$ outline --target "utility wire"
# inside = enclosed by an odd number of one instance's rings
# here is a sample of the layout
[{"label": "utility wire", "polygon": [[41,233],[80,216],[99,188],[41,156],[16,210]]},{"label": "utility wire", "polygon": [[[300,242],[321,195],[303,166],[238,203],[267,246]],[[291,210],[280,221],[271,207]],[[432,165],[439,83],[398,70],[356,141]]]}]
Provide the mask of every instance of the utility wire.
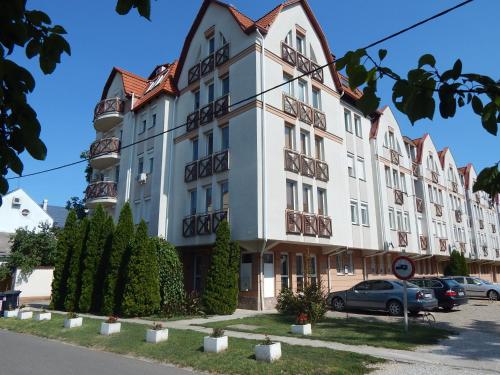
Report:
[{"label": "utility wire", "polygon": [[[367,45],[361,49],[368,49],[407,32],[433,20],[441,17],[474,1],[475,0],[466,0],[456,5],[407,27]],[[281,87],[325,68],[333,64],[337,60],[333,59],[332,61],[318,67],[291,79],[257,93],[231,104],[227,106],[228,111],[231,108],[249,101]],[[19,179],[34,176],[62,169],[90,161],[91,160],[117,151],[108,151],[99,154],[55,167],[27,174],[7,178],[7,180]],[[187,122],[148,137],[120,147],[120,150],[126,149],[135,145],[157,137],[181,128],[186,126]]]}]

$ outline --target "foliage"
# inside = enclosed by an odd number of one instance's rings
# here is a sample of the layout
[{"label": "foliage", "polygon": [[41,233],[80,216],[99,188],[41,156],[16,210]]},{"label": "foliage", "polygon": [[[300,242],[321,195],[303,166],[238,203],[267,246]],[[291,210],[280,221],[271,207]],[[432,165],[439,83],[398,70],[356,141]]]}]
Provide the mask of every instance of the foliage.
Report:
[{"label": "foliage", "polygon": [[444,270],[444,275],[447,276],[459,276],[463,275],[462,259],[460,253],[455,250],[454,249],[450,255],[449,261]]},{"label": "foliage", "polygon": [[26,228],[18,228],[9,241],[11,244],[11,251],[8,255],[5,264],[0,267],[0,281],[18,268],[20,272],[21,277],[28,277],[36,267],[43,266],[54,266],[56,258],[57,248],[57,240],[53,229],[46,223],[42,223],[35,229],[29,230]]},{"label": "foliage", "polygon": [[111,324],[117,323],[118,321],[118,317],[114,316],[109,316],[107,320],[106,319],[106,323]]},{"label": "foliage", "polygon": [[261,345],[265,345],[268,346],[274,344],[274,342],[270,339],[268,335],[266,334],[263,341],[262,341]]},{"label": "foliage", "polygon": [[154,244],[158,261],[161,304],[162,310],[169,316],[182,314],[184,307],[186,297],[185,293],[184,284],[183,266],[178,253],[174,246],[169,243],[165,240],[160,238],[152,238]]},{"label": "foliage", "polygon": [[112,227],[110,228],[107,214],[101,205],[98,205],[93,214],[90,220],[89,233],[86,243],[86,250],[83,256],[83,267],[81,271],[81,291],[78,306],[78,310],[82,312],[99,311],[98,303],[95,293],[99,292],[97,288],[98,284],[98,272],[102,256],[105,248],[109,246],[112,233]]},{"label": "foliage", "polygon": [[193,316],[199,315],[203,315],[205,314],[203,308],[202,301],[200,296],[196,291],[192,291],[192,292],[185,295],[185,297],[182,312],[184,315]]},{"label": "foliage", "polygon": [[469,276],[469,269],[468,264],[465,257],[464,253],[461,253],[461,271],[463,276]]},{"label": "foliage", "polygon": [[64,301],[67,291],[67,282],[69,275],[69,271],[71,260],[77,246],[79,246],[78,239],[78,221],[76,212],[72,209],[68,214],[64,228],[58,237],[57,246],[57,254],[54,272],[53,275],[51,299],[51,307],[57,309],[63,309],[64,305]]},{"label": "foliage", "polygon": [[126,266],[130,256],[131,245],[134,235],[134,226],[131,208],[128,202],[122,207],[117,226],[112,240],[111,251],[107,267],[103,290],[104,296],[101,312],[106,315],[119,313],[123,291],[124,277],[126,270]]},{"label": "foliage", "polygon": [[159,273],[157,260],[154,245],[147,235],[147,226],[145,222],[141,221],[137,228],[132,247],[132,251],[127,269],[127,277],[123,296],[122,309],[123,314],[127,316],[144,316],[153,314],[159,310],[160,302]]},{"label": "foliage", "polygon": [[85,206],[85,200],[74,196],[69,199],[66,203],[65,209],[70,210],[74,210],[76,213],[78,219],[80,220],[87,216],[87,210]]},{"label": "foliage", "polygon": [[[88,185],[89,184],[91,183],[91,181],[93,170],[90,164],[90,161],[87,161],[87,162],[84,173],[85,173],[85,179]],[[80,159],[84,160],[89,159],[90,155],[90,153],[87,149],[86,151],[82,151],[80,154]]]},{"label": "foliage", "polygon": [[326,297],[321,287],[321,283],[312,283],[305,286],[303,292],[295,293],[287,288],[283,289],[278,296],[276,308],[279,313],[289,316],[294,316],[298,317],[303,313],[311,323],[315,323],[319,321],[323,318],[327,311]]},{"label": "foliage", "polygon": [[238,299],[238,283],[240,256],[239,244],[230,242],[230,230],[229,225],[225,219],[219,225],[216,234],[216,240],[213,252],[211,264],[208,272],[206,286],[203,296],[203,304],[207,313],[212,314],[221,314],[219,315],[231,314],[236,310]]},{"label": "foliage", "polygon": [[223,337],[225,333],[224,329],[220,328],[213,328],[212,332],[210,336],[214,338],[218,338]]},{"label": "foliage", "polygon": [[77,313],[73,312],[69,312],[66,314],[66,318],[69,319],[75,319],[79,317],[79,315]]},{"label": "foliage", "polygon": [[[377,93],[377,80],[387,77],[394,80],[392,100],[396,108],[408,117],[412,124],[419,120],[426,118],[432,120],[438,106],[441,117],[445,119],[454,117],[458,108],[470,106],[476,115],[480,117],[483,128],[492,135],[497,135],[500,118],[500,81],[481,74],[463,72],[461,59],[457,59],[451,69],[440,72],[437,67],[435,57],[430,54],[425,54],[420,57],[416,68],[408,71],[406,78],[400,76],[382,64],[387,54],[387,50],[382,49],[378,51],[378,62],[365,49],[360,49],[348,52],[341,58],[336,60],[336,69],[341,70],[345,69],[352,91],[363,86],[363,96],[357,101],[357,105],[367,116],[375,113],[381,100]],[[479,175],[473,191],[484,190],[493,198],[500,192],[500,175],[497,162],[493,167],[483,169]],[[373,65],[369,69],[365,67],[367,60]]]},{"label": "foliage", "polygon": [[308,318],[307,314],[303,313],[299,313],[296,319],[296,324],[300,325],[304,325],[308,323],[309,322],[309,318]]},{"label": "foliage", "polygon": [[156,331],[161,330],[163,329],[163,325],[160,323],[154,322],[151,328],[151,329]]}]

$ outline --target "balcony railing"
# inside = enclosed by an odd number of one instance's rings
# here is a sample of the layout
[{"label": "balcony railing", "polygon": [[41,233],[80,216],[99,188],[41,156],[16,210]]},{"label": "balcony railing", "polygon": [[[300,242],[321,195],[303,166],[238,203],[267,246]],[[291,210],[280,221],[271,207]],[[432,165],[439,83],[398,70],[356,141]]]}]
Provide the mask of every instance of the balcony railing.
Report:
[{"label": "balcony railing", "polygon": [[443,209],[441,205],[436,203],[434,203],[435,209],[435,215],[438,217],[442,217],[443,213]]},{"label": "balcony railing", "polygon": [[476,193],[475,195],[475,199],[477,204],[480,204],[481,201],[479,193]]},{"label": "balcony railing", "polygon": [[325,113],[318,109],[314,108],[307,104],[302,102],[291,96],[283,92],[283,112],[293,117],[296,117],[303,122],[322,130],[326,130],[326,118]]},{"label": "balcony railing", "polygon": [[488,257],[489,254],[488,247],[484,245],[483,247],[482,245],[483,255],[484,257]]},{"label": "balcony railing", "polygon": [[313,114],[312,107],[302,102],[298,101],[298,116],[299,120],[310,125],[313,123]]},{"label": "balcony railing", "polygon": [[200,79],[201,75],[201,63],[197,63],[197,64],[190,68],[188,72],[188,84],[195,82]]},{"label": "balcony railing", "polygon": [[186,183],[192,182],[200,178],[211,176],[214,173],[220,173],[229,170],[229,150],[227,149],[215,153],[198,160],[186,164],[185,168],[185,172],[184,179]]},{"label": "balcony railing", "polygon": [[480,219],[479,221],[479,225],[480,229],[484,229],[484,220]]},{"label": "balcony railing", "polygon": [[212,102],[205,106],[200,109],[200,121],[199,119],[200,125],[204,125],[209,123],[213,120],[214,116],[214,103]]},{"label": "balcony railing", "polygon": [[117,186],[115,182],[107,181],[100,181],[89,184],[85,192],[86,201],[87,205],[94,203],[104,203],[102,204],[111,203],[116,203],[117,193]]},{"label": "balcony railing", "polygon": [[286,209],[286,231],[290,234],[301,234],[309,236],[316,236],[328,238],[332,236],[332,227],[331,218],[327,216],[310,213],[303,213],[298,211]]},{"label": "balcony railing", "polygon": [[313,108],[313,126],[317,128],[322,130],[326,130],[326,118],[325,114],[321,111],[315,108]]},{"label": "balcony railing", "polygon": [[447,240],[445,239],[439,239],[439,247],[441,252],[443,252],[447,251]]},{"label": "balcony railing", "polygon": [[201,61],[201,76],[204,76],[210,73],[214,70],[215,66],[215,54],[211,54],[205,58]]},{"label": "balcony railing", "polygon": [[439,179],[438,177],[438,173],[433,171],[431,171],[431,176],[433,184],[434,183],[438,183]]},{"label": "balcony railing", "polygon": [[492,233],[496,233],[497,232],[496,227],[496,225],[495,224],[491,224],[492,232]]},{"label": "balcony railing", "polygon": [[124,110],[124,101],[119,98],[113,98],[107,99],[101,101],[95,106],[94,113],[94,122],[98,118],[104,115],[112,113],[116,113],[121,114]]},{"label": "balcony railing", "polygon": [[306,235],[314,236],[318,234],[317,225],[317,218],[315,214],[304,213],[302,214],[303,226],[303,234]]},{"label": "balcony railing", "polygon": [[328,238],[332,236],[332,225],[331,218],[326,216],[320,215],[317,216],[318,220],[318,236],[321,237],[328,237]]},{"label": "balcony railing", "polygon": [[213,157],[214,156],[210,155],[198,161],[198,175],[200,178],[207,177],[212,175],[213,167],[213,161],[212,163]]},{"label": "balcony railing", "polygon": [[395,189],[394,192],[394,198],[395,204],[399,205],[403,205],[404,203],[404,194],[401,190]]},{"label": "balcony railing", "polygon": [[424,207],[423,200],[420,198],[416,197],[416,206],[417,212],[422,213],[423,213],[424,209]]},{"label": "balcony railing", "polygon": [[221,65],[229,60],[229,43],[226,44],[213,53],[209,55],[200,62],[191,67],[188,72],[188,84],[194,83],[198,80],[203,76],[208,74],[214,71],[215,67]]},{"label": "balcony railing", "polygon": [[214,118],[218,118],[224,116],[229,112],[230,104],[230,98],[229,94],[227,94],[206,105],[199,110],[194,111],[187,116],[186,125],[186,131],[189,132],[199,127],[207,124],[211,122]]},{"label": "balcony railing", "polygon": [[458,193],[458,184],[455,182],[451,182],[452,191],[455,193]]},{"label": "balcony railing", "polygon": [[217,50],[215,54],[215,62],[216,66],[222,65],[224,63],[229,60],[229,55],[230,50],[229,47],[230,47],[229,43],[226,43],[226,44]]},{"label": "balcony railing", "polygon": [[229,150],[227,149],[222,151],[221,151],[213,155],[213,169],[214,173],[218,173],[226,171],[229,169]]},{"label": "balcony railing", "polygon": [[284,148],[284,169],[291,172],[301,174],[307,177],[314,177],[319,180],[327,182],[329,179],[329,168],[327,163],[321,160],[315,159],[306,155],[302,155],[295,151],[287,148]]},{"label": "balcony railing", "polygon": [[200,111],[199,110],[195,110],[197,111],[193,112],[187,116],[186,125],[186,131],[189,132],[198,128],[199,126],[200,115]]},{"label": "balcony railing", "polygon": [[318,180],[327,182],[329,179],[329,168],[327,163],[323,161],[315,159],[316,165],[316,174],[315,176]]},{"label": "balcony railing", "polygon": [[215,101],[214,106],[214,116],[217,118],[221,117],[225,115],[229,112],[229,96],[230,95],[226,94]]},{"label": "balcony railing", "polygon": [[300,234],[302,231],[302,216],[301,212],[292,210],[286,210],[286,229],[287,233],[296,234]]},{"label": "balcony railing", "polygon": [[457,223],[461,223],[462,221],[462,211],[460,210],[455,210],[455,218]]},{"label": "balcony railing", "polygon": [[228,220],[228,211],[226,210],[221,210],[214,212],[212,215],[212,227],[213,233],[217,233],[216,232],[220,223],[224,220]]},{"label": "balcony railing", "polygon": [[413,162],[412,165],[412,170],[413,176],[418,177],[420,176],[419,170],[419,166],[418,163]]},{"label": "balcony railing", "polygon": [[399,247],[407,247],[408,245],[408,233],[406,232],[399,231],[398,234]]},{"label": "balcony railing", "polygon": [[299,173],[300,171],[300,155],[298,152],[288,149],[284,148],[284,158],[285,164],[284,166],[285,170],[295,173]]},{"label": "balcony railing", "polygon": [[420,238],[420,246],[421,250],[428,250],[428,237],[421,235]]},{"label": "balcony railing", "polygon": [[183,236],[186,237],[191,237],[196,235],[196,215],[191,215],[184,218],[182,228],[183,226]]},{"label": "balcony railing", "polygon": [[301,174],[304,176],[310,177],[314,177],[315,175],[315,160],[312,158],[302,154],[301,157]]},{"label": "balcony railing", "polygon": [[324,77],[322,69],[318,69],[320,66],[288,45],[284,41],[281,44],[281,55],[282,59],[288,63],[293,66],[297,66],[298,70],[304,73],[307,73],[315,69],[315,71],[311,73],[311,77],[317,81],[322,82]]},{"label": "balcony railing", "polygon": [[185,166],[185,174],[184,179],[186,183],[193,182],[191,181],[196,181],[198,176],[198,161],[193,161]]},{"label": "balcony railing", "polygon": [[182,228],[184,237],[192,237],[196,235],[207,235],[211,233],[215,233],[220,223],[224,220],[228,220],[228,210],[220,210],[212,213],[199,214],[189,215],[183,219],[183,224]]},{"label": "balcony railing", "polygon": [[116,162],[118,154],[120,153],[120,149],[121,143],[119,139],[115,137],[106,138],[100,139],[92,143],[90,148],[89,157],[91,158],[90,162],[93,168],[100,169],[106,168]]},{"label": "balcony railing", "polygon": [[397,165],[399,165],[400,161],[400,157],[399,153],[395,150],[392,150],[391,148],[390,152],[391,158],[391,163]]},{"label": "balcony railing", "polygon": [[296,117],[298,116],[298,103],[296,99],[284,93],[283,94],[283,111],[287,114],[291,116]]},{"label": "balcony railing", "polygon": [[210,234],[212,229],[211,225],[211,221],[212,215],[209,213],[205,214],[202,214],[197,216],[196,221],[196,233],[199,235],[205,235]]}]

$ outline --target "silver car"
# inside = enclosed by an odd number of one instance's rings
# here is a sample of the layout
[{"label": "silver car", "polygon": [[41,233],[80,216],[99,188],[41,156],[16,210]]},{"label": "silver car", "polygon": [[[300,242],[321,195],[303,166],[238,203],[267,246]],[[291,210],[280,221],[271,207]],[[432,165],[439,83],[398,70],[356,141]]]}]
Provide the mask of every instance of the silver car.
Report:
[{"label": "silver car", "polygon": [[454,276],[453,279],[463,286],[465,289],[467,296],[472,297],[482,297],[497,301],[500,299],[500,284],[495,284],[485,280],[476,277],[460,276]]}]

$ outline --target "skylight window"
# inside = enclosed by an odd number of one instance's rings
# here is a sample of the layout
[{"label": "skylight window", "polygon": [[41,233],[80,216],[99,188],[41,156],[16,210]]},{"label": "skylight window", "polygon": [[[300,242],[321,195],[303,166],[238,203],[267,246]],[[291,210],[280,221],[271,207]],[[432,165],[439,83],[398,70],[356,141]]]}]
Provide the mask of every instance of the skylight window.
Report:
[{"label": "skylight window", "polygon": [[165,76],[167,74],[160,74],[155,80],[151,81],[151,82],[148,87],[146,91],[146,93],[150,91],[157,86],[158,86]]}]

